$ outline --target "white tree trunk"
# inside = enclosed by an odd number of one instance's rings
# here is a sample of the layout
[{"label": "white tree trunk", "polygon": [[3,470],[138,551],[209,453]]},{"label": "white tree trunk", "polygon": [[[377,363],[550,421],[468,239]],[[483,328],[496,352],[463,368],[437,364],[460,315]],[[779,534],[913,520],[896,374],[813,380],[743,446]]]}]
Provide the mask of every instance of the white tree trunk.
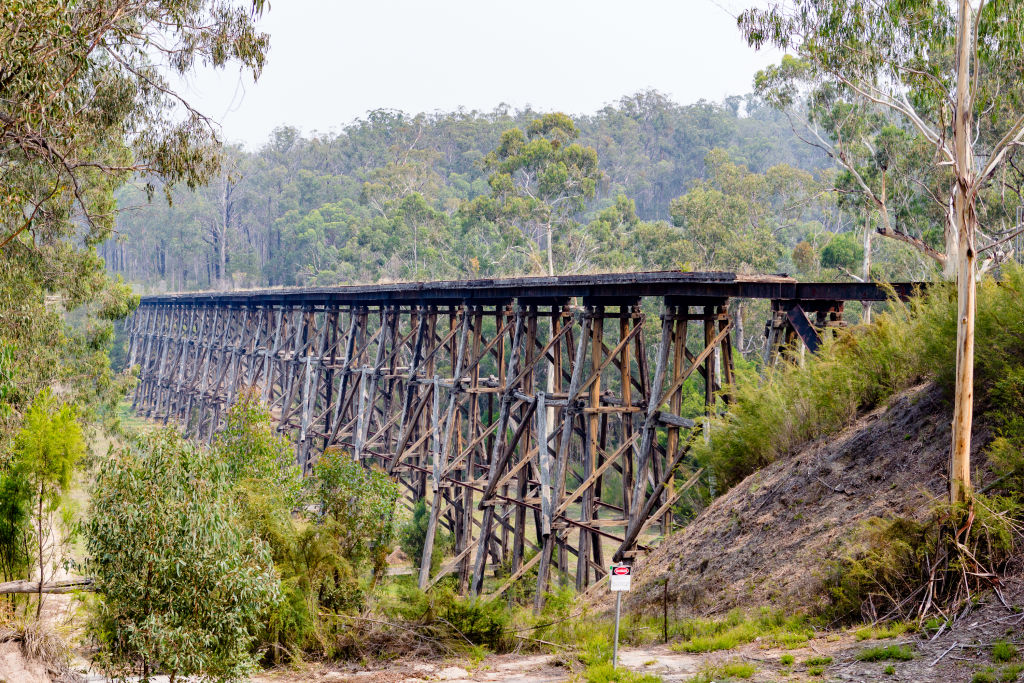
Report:
[{"label": "white tree trunk", "polygon": [[954,410],[950,464],[950,498],[953,503],[970,500],[971,494],[970,456],[973,409],[974,332],[976,295],[976,254],[974,248],[974,238],[977,219],[974,202],[970,196],[976,182],[971,134],[972,104],[969,93],[969,71],[972,52],[971,37],[971,8],[968,0],[960,0],[958,13],[957,104],[954,120],[954,138],[956,157],[956,173],[953,202],[953,216],[956,226],[950,226],[950,232],[956,232],[958,243],[956,254],[957,301],[958,305]]},{"label": "white tree trunk", "polygon": [[[872,262],[872,238],[874,229],[869,218],[865,230],[863,243],[864,253],[862,268],[862,274],[863,282],[870,282],[870,273]],[[871,322],[872,306],[871,302],[863,302],[863,322],[868,324]],[[885,193],[884,183],[883,185],[883,198]]]}]

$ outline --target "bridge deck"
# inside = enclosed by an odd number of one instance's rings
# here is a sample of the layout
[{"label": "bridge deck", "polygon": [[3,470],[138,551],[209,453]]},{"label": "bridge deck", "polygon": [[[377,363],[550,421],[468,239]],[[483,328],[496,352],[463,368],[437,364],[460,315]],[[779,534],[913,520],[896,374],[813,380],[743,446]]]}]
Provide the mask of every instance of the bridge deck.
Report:
[{"label": "bridge deck", "polygon": [[[151,305],[173,304],[332,305],[353,303],[364,304],[481,303],[528,299],[540,302],[557,302],[573,297],[606,300],[626,300],[644,297],[727,298],[851,301],[884,301],[890,296],[887,287],[874,283],[840,282],[801,282],[784,275],[747,275],[725,272],[650,271],[635,273],[613,273],[534,277],[393,283],[314,288],[291,288],[196,292],[143,296],[144,303]],[[892,288],[901,296],[909,295],[917,284],[913,283],[892,283]]]}]

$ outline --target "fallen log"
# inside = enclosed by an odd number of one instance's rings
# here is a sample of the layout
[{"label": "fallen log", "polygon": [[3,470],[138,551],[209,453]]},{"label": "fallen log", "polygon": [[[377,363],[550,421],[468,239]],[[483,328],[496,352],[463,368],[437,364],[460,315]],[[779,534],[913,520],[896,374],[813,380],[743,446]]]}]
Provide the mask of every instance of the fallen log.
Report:
[{"label": "fallen log", "polygon": [[50,594],[68,593],[80,590],[92,590],[93,578],[81,577],[48,582],[44,582],[41,591],[39,581],[20,580],[0,583],[0,594],[31,594],[40,592]]}]

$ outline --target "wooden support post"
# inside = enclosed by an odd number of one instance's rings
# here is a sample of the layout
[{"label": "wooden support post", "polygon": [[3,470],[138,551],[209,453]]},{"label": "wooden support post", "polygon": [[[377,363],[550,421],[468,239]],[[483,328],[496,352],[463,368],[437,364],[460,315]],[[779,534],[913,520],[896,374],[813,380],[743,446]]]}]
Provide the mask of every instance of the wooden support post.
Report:
[{"label": "wooden support post", "polygon": [[[516,386],[509,384],[502,388],[499,410],[498,423],[491,450],[489,479],[487,488],[481,496],[479,507],[484,511],[471,583],[471,593],[477,597],[481,592],[484,576],[487,553],[495,510],[494,505],[488,505],[493,499],[493,493],[504,469],[503,457],[507,459],[505,443]],[[520,354],[525,335],[525,317],[522,308],[516,307],[514,314],[514,329],[510,352],[510,358],[506,376],[517,376]]]},{"label": "wooden support post", "polygon": [[[591,323],[592,311],[588,310],[586,314],[579,316],[581,330],[572,367],[571,379],[568,391],[568,403],[563,412],[562,431],[556,463],[555,485],[561,489],[566,475],[569,446],[575,418],[579,411],[575,402],[583,380],[583,368],[586,352],[586,340],[588,335],[582,328]],[[534,606],[535,612],[539,612],[544,603],[544,595],[547,589],[550,563],[553,549],[558,532],[554,531],[544,538],[538,570],[538,578]]]}]

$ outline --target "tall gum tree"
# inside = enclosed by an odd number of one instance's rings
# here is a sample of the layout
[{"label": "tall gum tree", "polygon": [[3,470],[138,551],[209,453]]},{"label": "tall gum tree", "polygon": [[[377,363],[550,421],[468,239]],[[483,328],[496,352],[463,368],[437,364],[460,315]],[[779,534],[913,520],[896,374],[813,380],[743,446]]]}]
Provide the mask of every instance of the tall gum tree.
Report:
[{"label": "tall gum tree", "polygon": [[[950,465],[950,497],[955,503],[971,497],[970,453],[973,400],[974,318],[979,255],[1005,242],[1005,235],[993,240],[981,230],[978,207],[985,189],[1024,139],[1024,116],[1021,105],[1024,83],[1019,77],[1024,64],[1024,4],[1016,2],[951,0],[789,0],[747,10],[738,17],[738,26],[752,47],[771,44],[799,57],[807,66],[806,79],[844,89],[864,101],[887,110],[922,137],[934,151],[934,166],[949,171],[948,204],[945,212],[944,251],[934,255],[947,277],[956,278],[958,306],[955,395]],[[979,236],[989,243],[979,249]]]},{"label": "tall gum tree", "polygon": [[[108,275],[96,248],[112,236],[118,207],[113,191],[134,176],[152,197],[159,183],[169,193],[175,183],[194,187],[208,181],[217,171],[219,142],[215,125],[175,93],[168,74],[188,74],[197,63],[220,68],[234,62],[258,77],[264,62],[270,38],[255,28],[264,0],[22,0],[0,3],[0,318],[0,352],[9,352],[18,385],[5,399],[8,408],[0,418],[0,453],[24,410],[42,387],[60,387],[79,409],[113,399],[105,348],[112,333],[112,322],[129,314],[138,301],[126,284]],[[60,313],[80,309],[89,323],[74,329],[65,323]]]}]

